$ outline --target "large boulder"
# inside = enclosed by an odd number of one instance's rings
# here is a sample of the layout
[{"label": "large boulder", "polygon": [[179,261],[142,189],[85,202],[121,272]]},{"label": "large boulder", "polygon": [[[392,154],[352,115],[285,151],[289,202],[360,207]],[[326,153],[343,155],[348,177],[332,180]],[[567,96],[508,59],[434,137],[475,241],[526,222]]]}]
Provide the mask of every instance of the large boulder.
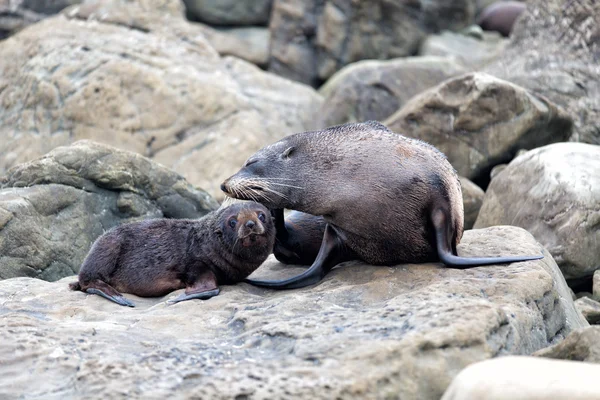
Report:
[{"label": "large boulder", "polygon": [[466,178],[459,176],[463,200],[464,214],[464,229],[471,229],[473,226],[476,220],[483,202],[484,195],[484,191],[478,186]]},{"label": "large boulder", "polygon": [[[207,301],[189,301],[169,306],[164,302],[181,291],[163,298],[145,299],[134,297],[136,309],[119,306],[100,297],[68,290],[68,279],[53,283],[27,278],[16,278],[0,282],[0,388],[5,397],[41,397],[49,393],[61,398],[109,397],[117,392],[129,397],[193,397],[211,399],[256,398],[348,399],[365,398],[439,399],[455,375],[468,364],[493,357],[514,354],[527,354],[560,341],[573,329],[588,326],[573,306],[566,284],[549,253],[543,260],[462,270],[431,264],[374,267],[351,261],[333,270],[318,286],[291,291],[274,291],[245,285],[223,286],[221,294]],[[513,227],[497,227],[466,232],[458,250],[461,255],[537,254],[541,248],[527,231]],[[263,277],[289,276],[303,269],[281,265],[271,259],[254,274]]]},{"label": "large boulder", "polygon": [[578,143],[557,143],[530,151],[515,159],[490,182],[475,227],[480,228],[496,225],[508,224],[526,228],[551,253],[567,279],[590,277],[600,265],[600,253],[597,248],[600,241],[600,179],[600,146]]},{"label": "large boulder", "polygon": [[195,188],[184,180],[180,175],[140,155],[88,141],[80,141],[68,147],[58,147],[44,157],[12,168],[0,181],[0,279],[22,276],[35,277],[52,281],[78,272],[81,263],[95,239],[107,230],[118,224],[142,219],[163,217],[180,218],[199,218],[219,205],[204,191]]},{"label": "large boulder", "polygon": [[593,383],[600,373],[600,366],[589,363],[543,359],[534,357],[513,356],[488,360],[469,366],[457,375],[441,400],[596,400],[600,398],[600,388]]},{"label": "large boulder", "polygon": [[191,19],[215,25],[237,26],[240,25],[265,25],[268,23],[273,0],[183,0],[187,10],[188,15]]},{"label": "large boulder", "polygon": [[269,70],[288,78],[316,86],[328,78],[345,65],[364,59],[388,59],[413,55],[417,52],[419,44],[427,34],[444,29],[456,30],[467,26],[473,19],[475,8],[475,0],[465,0],[455,1],[443,0],[408,2],[385,0],[363,1],[341,0],[274,0],[270,26],[272,38]]},{"label": "large boulder", "polygon": [[348,65],[334,75],[318,90],[324,97],[323,106],[319,114],[320,126],[325,127],[350,122],[360,122],[370,120],[376,120],[381,121],[393,114],[415,95],[438,84],[448,78],[465,73],[466,69],[452,59],[444,57],[408,57],[385,61],[373,60],[361,61]]},{"label": "large boulder", "polygon": [[233,57],[222,57],[210,46],[200,28],[169,12],[151,12],[144,3],[96,2],[82,4],[66,10],[64,15],[49,18],[24,30],[0,43],[0,154],[0,173],[9,167],[45,154],[53,148],[82,138],[91,139],[146,155],[179,172],[191,182],[204,188],[214,195],[220,195],[219,183],[235,172],[247,157],[264,145],[291,133],[311,129],[313,118],[321,103],[321,97],[311,88],[269,74],[252,65]]},{"label": "large boulder", "polygon": [[593,0],[528,0],[527,9],[519,18],[513,28],[509,45],[500,59],[485,68],[485,72],[515,83],[538,95],[542,95],[558,105],[563,106],[575,122],[571,140],[595,144],[600,144],[600,68],[600,2]]},{"label": "large boulder", "polygon": [[483,73],[469,73],[446,81],[414,97],[401,109],[387,119],[385,123],[390,129],[411,137],[423,140],[435,146],[445,154],[458,173],[478,183],[487,181],[492,166],[511,160],[519,149],[530,149],[550,143],[566,140],[571,133],[572,119],[549,100],[535,95],[518,86]]}]

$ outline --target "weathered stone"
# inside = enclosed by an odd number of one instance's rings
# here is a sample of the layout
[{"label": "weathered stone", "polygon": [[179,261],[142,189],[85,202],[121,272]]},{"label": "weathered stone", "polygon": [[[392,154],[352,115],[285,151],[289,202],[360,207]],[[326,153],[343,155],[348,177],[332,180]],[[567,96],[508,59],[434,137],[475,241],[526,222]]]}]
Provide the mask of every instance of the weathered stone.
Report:
[{"label": "weathered stone", "polygon": [[410,57],[385,61],[371,60],[354,63],[345,67],[334,75],[318,90],[324,97],[323,106],[319,114],[321,128],[348,122],[360,122],[370,120],[376,120],[381,121],[393,114],[415,95],[451,77],[464,73],[467,70],[451,59],[442,57]]},{"label": "weathered stone", "polygon": [[575,306],[582,314],[590,324],[598,324],[600,321],[600,303],[588,297],[581,297],[575,301]]},{"label": "weathered stone", "polygon": [[594,270],[593,279],[593,297],[595,300],[600,301],[600,269],[599,269],[595,271]]},{"label": "weathered stone", "polygon": [[548,100],[538,97],[515,85],[483,73],[469,73],[446,81],[414,97],[401,109],[384,122],[390,129],[408,136],[423,140],[435,146],[445,154],[458,173],[476,182],[487,181],[491,168],[496,165],[511,160],[518,149],[529,149],[550,143],[564,140],[569,137],[573,120]]},{"label": "weathered stone", "polygon": [[513,356],[497,358],[476,363],[466,368],[458,374],[442,398],[444,400],[594,400],[600,398],[600,387],[590,383],[595,381],[600,373],[600,366],[590,363],[542,359],[534,357]]},{"label": "weathered stone", "polygon": [[[526,354],[560,341],[573,329],[588,325],[575,309],[563,278],[548,252],[543,260],[462,270],[446,268],[439,264],[403,265],[392,267],[375,267],[353,262],[339,266],[315,287],[289,291],[275,291],[243,285],[223,286],[221,294],[207,301],[191,301],[167,306],[164,301],[181,292],[155,299],[134,298],[136,309],[118,306],[98,296],[69,291],[67,278],[54,284],[25,278],[0,281],[0,394],[29,397],[51,393],[58,397],[104,397],[124,392],[130,397],[265,398],[355,399],[368,398],[439,399],[454,376],[468,364],[495,356]],[[461,255],[535,254],[540,248],[530,234],[516,227],[497,227],[476,231],[467,231],[458,250]],[[281,265],[271,259],[254,274],[265,277],[290,276],[304,269]]]},{"label": "weathered stone", "polygon": [[0,43],[0,149],[0,173],[10,166],[35,158],[57,146],[82,138],[91,139],[149,156],[183,174],[190,182],[204,188],[214,195],[222,196],[219,187],[221,181],[236,171],[246,158],[265,144],[279,139],[287,134],[313,128],[313,118],[321,104],[321,97],[311,88],[274,76],[240,60],[231,57],[221,58],[206,40],[201,28],[167,12],[162,13],[146,11],[142,3],[105,2],[87,2],[65,11],[66,15],[49,18]]},{"label": "weathered stone", "polygon": [[317,86],[345,65],[364,59],[389,59],[414,55],[426,34],[444,29],[456,30],[467,26],[472,20],[475,8],[475,0],[463,0],[457,1],[439,0],[415,3],[380,0],[366,2],[347,0],[275,0],[270,23],[271,35],[271,59],[269,65],[269,70],[291,79]]},{"label": "weathered stone", "polygon": [[188,11],[188,15],[191,19],[196,20],[214,25],[265,25],[268,23],[271,10],[272,0],[183,0]]},{"label": "weathered stone", "polygon": [[35,277],[52,281],[77,272],[91,245],[99,235],[117,224],[141,219],[162,217],[183,218],[198,218],[219,206],[207,193],[192,186],[176,173],[135,153],[119,150],[89,141],[80,141],[68,147],[58,147],[44,157],[12,168],[0,182],[0,279],[22,276]]},{"label": "weathered stone", "polygon": [[483,201],[484,195],[484,191],[478,186],[466,178],[459,176],[459,178],[461,185],[463,199],[464,213],[464,229],[471,229],[475,222]]},{"label": "weathered stone", "polygon": [[208,41],[220,55],[225,56],[230,55],[243,59],[259,66],[266,67],[269,57],[270,32],[267,28],[253,27],[240,28],[216,29],[205,27],[203,33]]},{"label": "weathered stone", "polygon": [[530,151],[512,161],[505,170],[492,181],[486,192],[475,228],[506,224],[520,226],[528,230],[553,256],[567,279],[590,277],[600,264],[600,253],[597,248],[600,241],[600,187],[598,179],[600,175],[600,146],[577,143],[557,143]]},{"label": "weathered stone", "polygon": [[600,326],[591,326],[586,328],[577,329],[573,331],[562,341],[554,345],[536,352],[532,355],[543,357],[596,363],[600,364]]},{"label": "weathered stone", "polygon": [[515,83],[538,95],[542,95],[566,110],[575,120],[573,133],[571,140],[596,144],[600,144],[600,63],[600,2],[593,0],[528,0],[527,9],[520,17],[513,28],[510,42],[501,58],[485,68],[485,72]]},{"label": "weathered stone", "polygon": [[55,14],[67,7],[73,4],[78,4],[82,0],[0,0],[0,39],[4,39],[29,25],[41,20],[49,15]]},{"label": "weathered stone", "polygon": [[457,32],[445,31],[439,34],[428,36],[422,43],[419,50],[419,54],[423,56],[436,56],[453,57],[467,67],[472,69],[476,69],[498,58],[502,53],[508,41],[498,33],[494,32],[480,32],[480,35],[466,34]]}]

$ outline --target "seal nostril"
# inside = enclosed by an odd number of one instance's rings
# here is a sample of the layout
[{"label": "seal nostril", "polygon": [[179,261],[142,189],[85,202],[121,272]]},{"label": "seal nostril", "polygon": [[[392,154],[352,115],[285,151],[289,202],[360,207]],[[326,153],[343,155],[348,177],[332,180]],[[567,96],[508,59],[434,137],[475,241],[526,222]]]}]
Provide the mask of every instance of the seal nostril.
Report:
[{"label": "seal nostril", "polygon": [[220,188],[223,192],[227,192],[227,189],[224,183],[223,182],[220,186]]},{"label": "seal nostril", "polygon": [[254,221],[250,220],[246,222],[245,226],[249,228],[253,228],[256,224]]}]

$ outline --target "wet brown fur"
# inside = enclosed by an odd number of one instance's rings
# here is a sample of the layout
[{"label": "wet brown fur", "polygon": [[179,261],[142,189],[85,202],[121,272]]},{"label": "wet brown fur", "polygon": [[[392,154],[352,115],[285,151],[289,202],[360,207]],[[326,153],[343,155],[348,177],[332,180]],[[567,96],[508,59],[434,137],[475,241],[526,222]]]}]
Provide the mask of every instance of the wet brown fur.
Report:
[{"label": "wet brown fur", "polygon": [[515,1],[500,1],[490,5],[483,9],[477,18],[477,24],[483,29],[489,31],[496,31],[507,37],[510,35],[514,24],[518,17],[525,11],[527,6],[524,3]]},{"label": "wet brown fur", "polygon": [[[217,289],[216,284],[232,284],[241,281],[261,265],[272,251],[275,235],[275,230],[269,211],[262,205],[253,202],[235,204],[210,213],[198,220],[182,219],[155,219],[121,225],[107,232],[96,240],[80,268],[78,281],[70,284],[71,289],[85,291],[91,288],[119,298],[123,292],[145,297],[162,296],[180,288],[201,288],[205,279],[205,289]],[[229,226],[230,219],[237,219],[236,227]],[[266,216],[264,223],[258,218],[261,213]]]}]

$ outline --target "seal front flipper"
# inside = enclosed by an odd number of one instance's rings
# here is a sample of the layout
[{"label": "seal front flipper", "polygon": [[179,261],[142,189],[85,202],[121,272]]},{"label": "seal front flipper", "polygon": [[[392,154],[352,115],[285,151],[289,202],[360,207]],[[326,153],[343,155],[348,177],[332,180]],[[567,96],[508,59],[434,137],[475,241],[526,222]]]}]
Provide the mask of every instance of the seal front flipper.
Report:
[{"label": "seal front flipper", "polygon": [[265,287],[276,289],[293,289],[308,286],[320,282],[333,267],[342,262],[351,260],[356,258],[354,254],[344,245],[342,240],[331,225],[327,224],[319,252],[315,261],[307,271],[295,277],[279,281],[265,281],[246,279],[243,281],[256,286]]},{"label": "seal front flipper", "polygon": [[451,229],[450,225],[448,221],[447,214],[445,211],[439,208],[432,212],[431,216],[436,238],[436,246],[439,258],[448,267],[464,269],[478,266],[518,262],[528,261],[542,259],[544,255],[528,256],[487,257],[461,257],[453,254],[450,235]]},{"label": "seal front flipper", "polygon": [[217,284],[217,280],[215,275],[212,271],[208,270],[199,275],[195,281],[190,283],[186,288],[185,293],[172,300],[168,300],[167,303],[172,304],[192,299],[198,299],[205,300],[218,295],[220,291]]},{"label": "seal front flipper", "polygon": [[134,303],[133,303],[127,299],[120,293],[110,285],[101,280],[97,279],[92,281],[87,284],[80,284],[81,290],[89,294],[96,294],[107,299],[116,303],[122,306],[135,307]]}]

